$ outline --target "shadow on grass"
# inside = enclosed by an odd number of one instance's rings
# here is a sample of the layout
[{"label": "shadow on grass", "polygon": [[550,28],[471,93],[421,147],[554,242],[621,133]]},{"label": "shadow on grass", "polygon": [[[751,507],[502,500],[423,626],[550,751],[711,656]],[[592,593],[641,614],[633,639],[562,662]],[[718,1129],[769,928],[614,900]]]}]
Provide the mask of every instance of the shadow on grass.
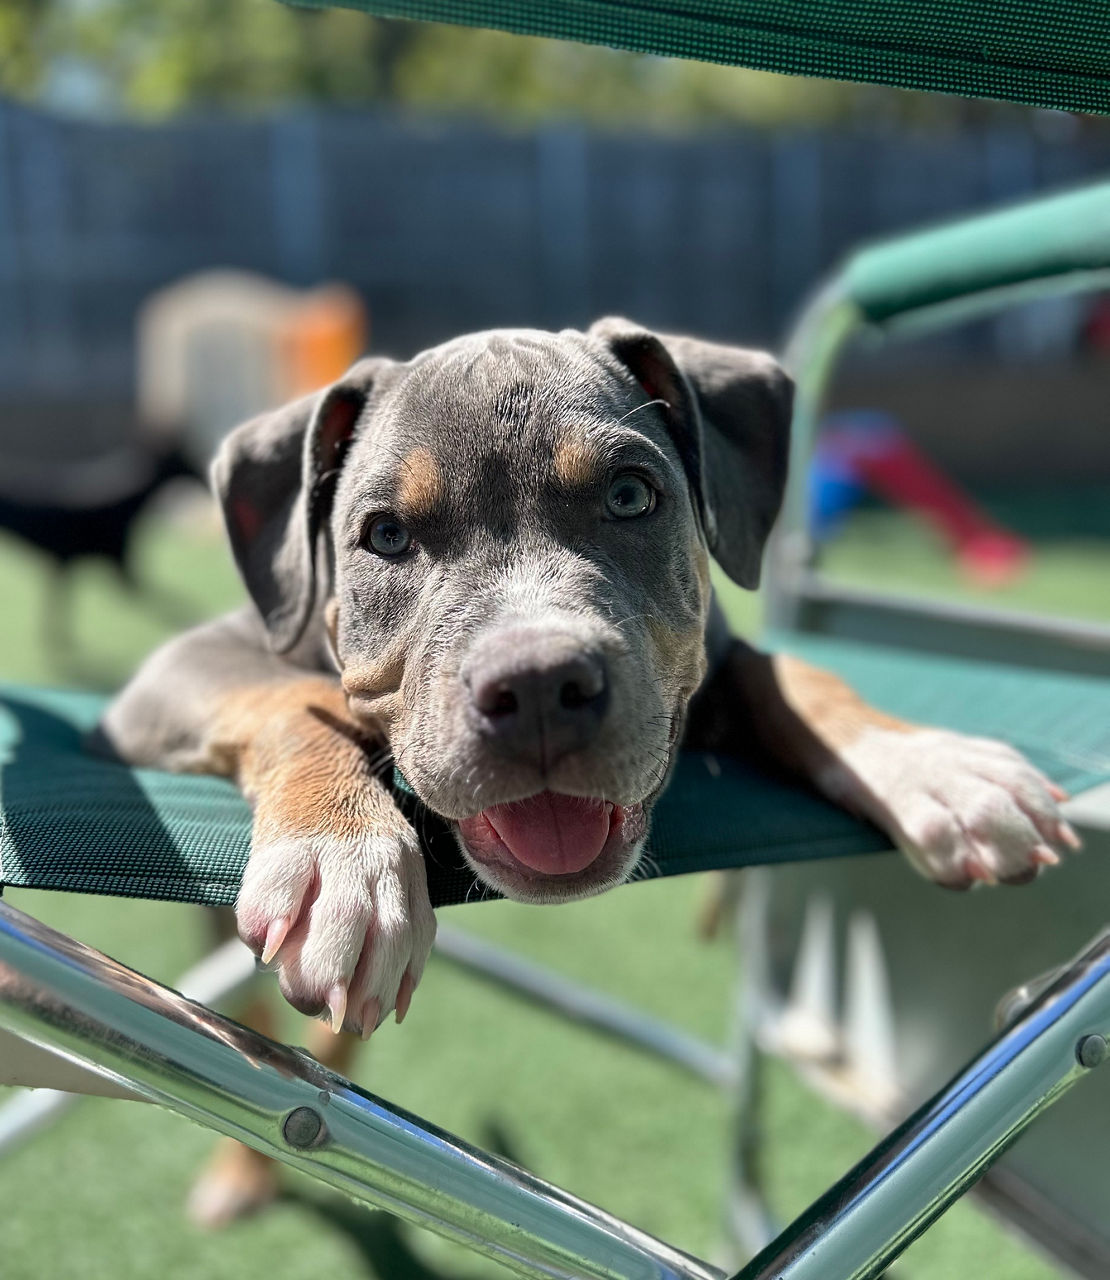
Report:
[{"label": "shadow on grass", "polygon": [[365,1261],[365,1274],[375,1280],[462,1280],[464,1272],[431,1267],[419,1257],[410,1244],[413,1229],[386,1212],[370,1210],[340,1199],[318,1199],[312,1196],[292,1192],[282,1196],[314,1214],[327,1229],[345,1235]]},{"label": "shadow on grass", "polygon": [[[354,1246],[366,1264],[365,1275],[376,1280],[460,1280],[474,1273],[432,1266],[413,1249],[412,1240],[416,1229],[386,1212],[372,1210],[336,1196],[319,1194],[310,1185],[290,1187],[283,1191],[281,1198],[316,1216],[325,1227],[346,1237]],[[486,1123],[484,1135],[486,1151],[519,1164],[514,1142],[506,1129],[495,1119]]]}]

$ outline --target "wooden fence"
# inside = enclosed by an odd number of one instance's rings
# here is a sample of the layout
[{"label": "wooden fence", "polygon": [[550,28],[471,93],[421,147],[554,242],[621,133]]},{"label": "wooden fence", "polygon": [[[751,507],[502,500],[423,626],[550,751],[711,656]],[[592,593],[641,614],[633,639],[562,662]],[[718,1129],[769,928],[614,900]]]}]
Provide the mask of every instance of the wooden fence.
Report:
[{"label": "wooden fence", "polygon": [[200,117],[151,126],[69,120],[0,103],[0,401],[26,403],[40,397],[127,400],[132,386],[132,326],[136,309],[150,291],[199,268],[236,265],[297,285],[341,278],[362,291],[371,311],[375,347],[401,353],[466,329],[505,324],[578,325],[603,312],[623,312],[654,325],[773,343],[815,279],[859,239],[1086,178],[1110,169],[1110,137],[1053,143],[1024,132],[980,132],[940,139],[893,134],[723,134],[691,138],[605,135],[565,126],[513,134],[472,125],[360,113],[300,112],[261,119]]}]

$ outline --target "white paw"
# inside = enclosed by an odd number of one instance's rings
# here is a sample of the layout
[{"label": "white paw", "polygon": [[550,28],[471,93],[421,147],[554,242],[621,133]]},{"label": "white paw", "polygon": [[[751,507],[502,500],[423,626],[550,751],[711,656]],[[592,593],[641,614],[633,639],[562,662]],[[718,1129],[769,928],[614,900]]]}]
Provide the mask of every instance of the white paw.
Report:
[{"label": "white paw", "polygon": [[1058,850],[1080,847],[1078,837],[1059,812],[1058,804],[1066,794],[1041,774],[1019,752],[1001,742],[937,730],[900,731],[871,728],[838,756],[853,778],[841,779],[850,800],[860,800],[853,782],[863,785],[862,808],[889,833],[919,872],[945,887],[966,888],[976,882],[1024,883],[1036,877],[1041,867],[1058,863]]},{"label": "white paw", "polygon": [[434,940],[436,925],[428,894],[423,856],[414,832],[401,835],[317,836],[284,837],[254,845],[236,906],[240,936],[266,963],[275,963],[282,993],[299,1010],[312,1016],[328,1011],[334,1031],[345,1028],[367,1037],[394,1008],[402,1021]]}]

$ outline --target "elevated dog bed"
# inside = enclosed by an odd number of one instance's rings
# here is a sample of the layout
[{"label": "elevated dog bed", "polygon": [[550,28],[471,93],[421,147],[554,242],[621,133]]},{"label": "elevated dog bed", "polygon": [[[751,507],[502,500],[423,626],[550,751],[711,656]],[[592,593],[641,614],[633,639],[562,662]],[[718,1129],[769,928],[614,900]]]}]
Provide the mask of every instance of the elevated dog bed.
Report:
[{"label": "elevated dog bed", "polygon": [[[0,881],[3,885],[187,901],[215,905],[232,904],[249,851],[250,811],[232,784],[219,779],[121,767],[87,754],[81,742],[105,703],[96,695],[0,686]],[[1089,677],[1039,672],[831,640],[794,638],[788,647],[847,678],[868,700],[900,716],[1010,740],[1060,785],[1075,793],[1110,780],[1110,684]],[[686,752],[656,812],[645,877],[884,851],[890,843],[877,831],[807,791],[720,758]],[[431,815],[418,810],[412,815],[424,838],[431,894],[437,906],[486,896],[462,861],[451,838]]]}]

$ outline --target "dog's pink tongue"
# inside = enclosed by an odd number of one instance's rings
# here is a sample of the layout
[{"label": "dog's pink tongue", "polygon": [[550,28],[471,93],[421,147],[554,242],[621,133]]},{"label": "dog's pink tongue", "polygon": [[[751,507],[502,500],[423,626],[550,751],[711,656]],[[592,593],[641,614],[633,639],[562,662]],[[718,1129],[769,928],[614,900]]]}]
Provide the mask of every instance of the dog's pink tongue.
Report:
[{"label": "dog's pink tongue", "polygon": [[601,800],[544,792],[525,800],[488,809],[482,814],[515,858],[531,869],[549,874],[570,874],[583,870],[598,857],[609,835],[611,807]]}]

